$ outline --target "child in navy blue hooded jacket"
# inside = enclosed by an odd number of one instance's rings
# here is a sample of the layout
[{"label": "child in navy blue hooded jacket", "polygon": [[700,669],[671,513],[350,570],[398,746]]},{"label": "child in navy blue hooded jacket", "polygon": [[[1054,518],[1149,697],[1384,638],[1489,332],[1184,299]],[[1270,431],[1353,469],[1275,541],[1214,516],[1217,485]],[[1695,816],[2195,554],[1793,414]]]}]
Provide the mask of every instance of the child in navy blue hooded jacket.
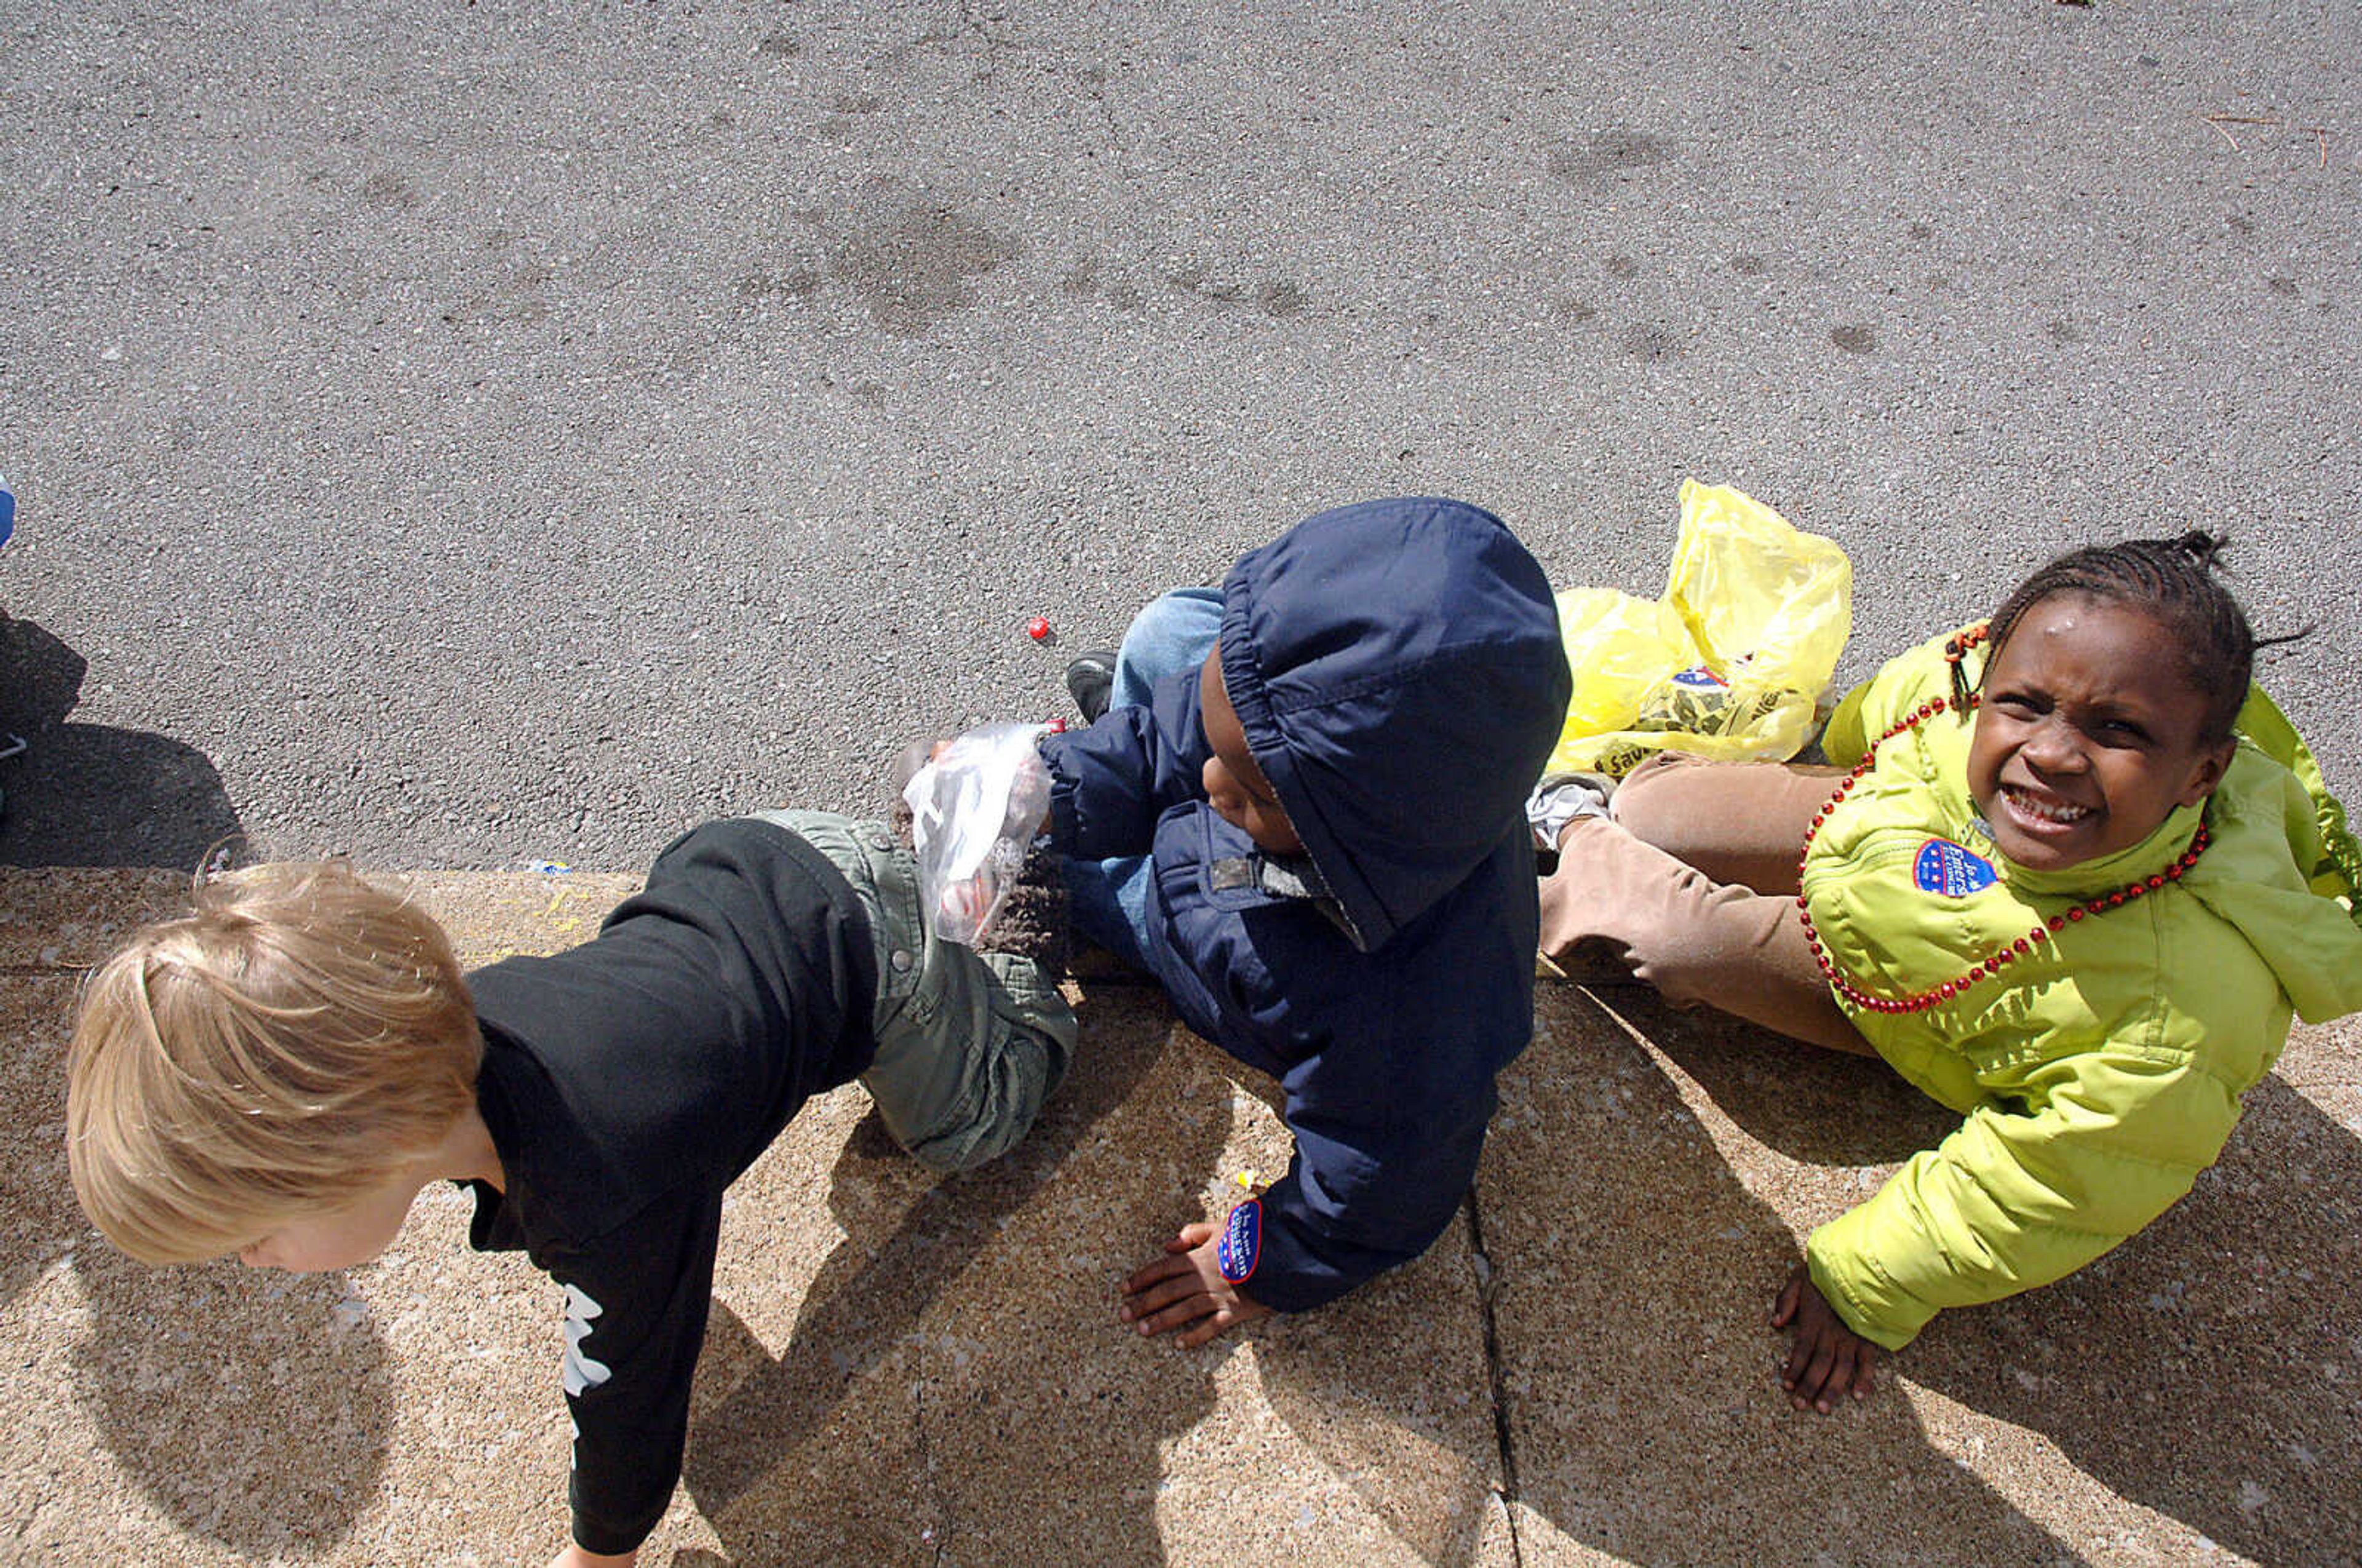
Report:
[{"label": "child in navy blue hooded jacket", "polygon": [[1316,515],[1236,563],[1220,591],[1168,594],[1137,621],[1117,666],[1114,707],[1087,729],[1046,737],[1053,844],[1067,856],[1079,932],[1153,972],[1191,1029],[1280,1081],[1297,1152],[1284,1177],[1216,1225],[1193,1224],[1125,1284],[1120,1319],[1192,1346],[1268,1311],[1312,1309],[1423,1253],[1445,1228],[1473,1177],[1495,1101],[1494,1077],[1529,1043],[1538,921],[1536,870],[1521,803],[1560,734],[1571,690],[1552,593],[1540,567],[1496,517],[1462,502],[1419,498],[1361,503]]}]

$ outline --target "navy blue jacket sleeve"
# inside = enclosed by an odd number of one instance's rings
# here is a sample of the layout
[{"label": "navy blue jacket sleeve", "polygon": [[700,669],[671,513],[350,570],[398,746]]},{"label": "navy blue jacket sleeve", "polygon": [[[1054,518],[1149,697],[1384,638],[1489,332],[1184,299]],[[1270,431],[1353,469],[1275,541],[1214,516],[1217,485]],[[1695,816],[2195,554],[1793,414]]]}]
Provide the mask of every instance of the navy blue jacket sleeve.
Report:
[{"label": "navy blue jacket sleeve", "polygon": [[1261,1257],[1244,1288],[1253,1299],[1278,1311],[1299,1311],[1324,1305],[1377,1275],[1422,1255],[1447,1227],[1474,1176],[1486,1128],[1497,1099],[1488,1081],[1466,1099],[1431,1105],[1416,1126],[1372,1126],[1339,1121],[1288,1107],[1297,1150],[1286,1175],[1262,1196]]},{"label": "navy blue jacket sleeve", "polygon": [[1256,1230],[1247,1295],[1277,1310],[1314,1308],[1423,1253],[1449,1224],[1473,1179],[1496,1099],[1495,1076],[1531,1038],[1530,960],[1538,915],[1502,908],[1532,885],[1530,859],[1505,853],[1498,866],[1374,954],[1359,953],[1307,900],[1216,879],[1211,867],[1253,853],[1245,835],[1204,807],[1168,812],[1159,825],[1150,922],[1168,938],[1145,955],[1185,1023],[1244,1063],[1279,1077],[1297,1150],[1288,1172],[1229,1238],[1239,1246]]},{"label": "navy blue jacket sleeve", "polygon": [[1053,777],[1049,830],[1057,851],[1087,860],[1149,853],[1159,816],[1172,805],[1203,799],[1202,771],[1209,754],[1199,719],[1198,674],[1193,668],[1160,681],[1150,705],[1115,708],[1086,729],[1044,736],[1040,749]]}]

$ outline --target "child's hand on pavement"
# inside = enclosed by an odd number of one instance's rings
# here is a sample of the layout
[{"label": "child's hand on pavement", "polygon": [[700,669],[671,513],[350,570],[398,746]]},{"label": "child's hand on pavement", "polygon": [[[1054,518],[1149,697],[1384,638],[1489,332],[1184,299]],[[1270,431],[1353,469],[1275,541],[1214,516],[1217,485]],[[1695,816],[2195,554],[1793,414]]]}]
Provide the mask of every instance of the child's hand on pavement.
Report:
[{"label": "child's hand on pavement", "polygon": [[1234,1327],[1267,1316],[1271,1311],[1222,1276],[1217,1254],[1219,1227],[1202,1220],[1185,1226],[1175,1238],[1164,1243],[1164,1256],[1136,1272],[1124,1282],[1119,1321],[1134,1324],[1143,1336],[1180,1330],[1177,1346],[1194,1349]]},{"label": "child's hand on pavement", "polygon": [[1782,1375],[1782,1383],[1796,1409],[1811,1408],[1827,1415],[1847,1392],[1859,1400],[1871,1392],[1877,1346],[1851,1331],[1811,1281],[1807,1267],[1799,1264],[1778,1292],[1770,1320],[1774,1329],[1794,1326],[1795,1340]]}]

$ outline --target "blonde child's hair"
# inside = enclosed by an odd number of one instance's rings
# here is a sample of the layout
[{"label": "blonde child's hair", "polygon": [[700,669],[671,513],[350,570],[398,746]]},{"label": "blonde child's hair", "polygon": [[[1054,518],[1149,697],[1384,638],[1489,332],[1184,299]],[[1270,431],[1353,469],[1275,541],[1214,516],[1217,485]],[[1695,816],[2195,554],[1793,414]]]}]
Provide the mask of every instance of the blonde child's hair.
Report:
[{"label": "blonde child's hair", "polygon": [[149,1264],[188,1263],[224,1256],[254,1243],[291,1219],[341,1209],[398,1175],[404,1163],[434,1149],[473,1100],[482,1046],[469,992],[444,930],[408,899],[371,884],[343,862],[261,866],[201,881],[191,915],[146,926],[86,981],[69,1058],[67,1124],[71,1176],[83,1209],[117,1248]]}]

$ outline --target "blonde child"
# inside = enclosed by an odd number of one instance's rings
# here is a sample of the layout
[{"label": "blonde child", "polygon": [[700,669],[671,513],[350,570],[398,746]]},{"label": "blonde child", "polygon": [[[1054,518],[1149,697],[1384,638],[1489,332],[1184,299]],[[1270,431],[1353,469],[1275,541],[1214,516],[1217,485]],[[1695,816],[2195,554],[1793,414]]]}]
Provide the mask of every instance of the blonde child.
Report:
[{"label": "blonde child", "polygon": [[463,977],[444,933],[424,911],[337,864],[264,867],[206,882],[191,916],[146,927],[89,982],[70,1056],[68,1122],[72,1176],[84,1209],[117,1247],[154,1264],[238,1256],[248,1265],[315,1272],[361,1264],[392,1243],[419,1192],[436,1180],[465,1184],[477,1200],[469,1242],[479,1250],[523,1250],[563,1288],[566,1346],[559,1375],[573,1420],[572,1540],[557,1564],[628,1563],[668,1505],[680,1469],[690,1383],[705,1324],[724,1191],[811,1096],[860,1077],[892,1134],[922,1163],[945,1171],[989,1160],[1021,1137],[1069,1060],[1076,1026],[1051,976],[1032,959],[940,944],[922,925],[913,859],[882,823],[785,811],[708,824],[679,838],[590,943],[552,957],[512,957]]},{"label": "blonde child", "polygon": [[2080,550],[2053,560],[2014,591],[1990,621],[1905,653],[1844,700],[1823,742],[1835,768],[1714,763],[1671,755],[1635,772],[1599,812],[1551,823],[1562,862],[1542,888],[1542,951],[1569,966],[1606,956],[1683,1006],[1703,1002],[1815,1045],[1876,1055],[1966,1120],[1939,1147],[1913,1157],[1870,1201],[1818,1229],[1772,1304],[1772,1325],[1795,1331],[1782,1382],[1800,1409],[1869,1393],[1877,1350],[1900,1350],[1942,1309],[1993,1300],[2064,1276],[2136,1232],[2181,1197],[2224,1147],[2247,1090],[2274,1065],[2295,1014],[2317,1022],[2362,1008],[2362,936],[2353,914],[2362,860],[2308,753],[2249,675],[2257,639],[2214,572],[2220,539],[2198,534]]}]

